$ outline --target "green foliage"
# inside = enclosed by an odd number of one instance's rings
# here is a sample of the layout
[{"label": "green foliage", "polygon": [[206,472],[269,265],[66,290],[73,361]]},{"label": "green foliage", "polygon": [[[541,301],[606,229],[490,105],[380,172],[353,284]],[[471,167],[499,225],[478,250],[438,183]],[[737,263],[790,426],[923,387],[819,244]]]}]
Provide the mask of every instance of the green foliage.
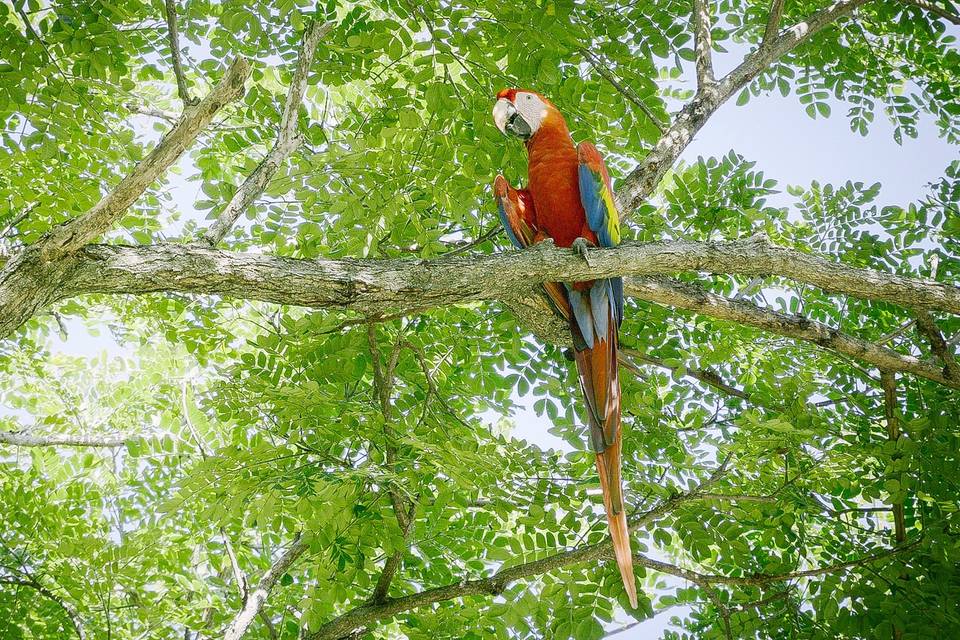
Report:
[{"label": "green foliage", "polygon": [[[0,347],[0,432],[128,437],[123,448],[0,448],[0,637],[70,638],[78,621],[88,639],[216,637],[242,606],[230,553],[253,585],[299,531],[309,538],[309,552],[280,577],[248,638],[293,638],[367,602],[390,556],[403,560],[388,593],[393,598],[477,579],[607,539],[599,489],[581,421],[575,377],[561,350],[543,346],[497,305],[462,305],[377,324],[372,350],[363,317],[222,299],[159,294],[134,298],[87,297],[57,304]],[[889,561],[761,584],[697,584],[638,566],[641,607],[631,611],[613,562],[570,564],[506,585],[502,593],[445,600],[370,623],[362,638],[598,638],[610,630],[677,608],[675,638],[755,637],[928,638],[959,625],[958,394],[923,380],[898,379],[900,441],[889,441],[876,372],[817,348],[703,316],[629,300],[621,342],[666,364],[623,369],[624,474],[631,513],[672,505],[633,536],[637,551],[707,575],[752,578],[844,563],[893,544],[891,503],[903,502],[910,549]],[[617,180],[651,149],[679,102],[688,98],[693,47],[687,2],[415,3],[207,2],[177,3],[191,95],[203,96],[235,55],[256,61],[245,97],[224,110],[173,175],[152,186],[105,239],[109,242],[193,241],[273,145],[306,19],[337,23],[319,47],[298,121],[304,142],[226,239],[233,249],[304,258],[429,258],[454,250],[489,252],[504,248],[488,186],[497,172],[523,183],[525,157],[490,124],[491,97],[503,86],[533,87],[557,102],[577,140],[597,140]],[[44,3],[0,3],[0,253],[35,241],[52,227],[88,209],[155,145],[170,124],[145,112],[180,110],[161,2]],[[628,240],[734,240],[763,230],[779,244],[831,257],[844,264],[955,283],[960,276],[960,161],[911,203],[882,204],[880,184],[783,186],[735,151],[675,168],[626,224]],[[928,13],[902,2],[868,4],[771,65],[738,95],[737,104],[767,91],[794,94],[812,118],[839,117],[829,106],[844,104],[852,129],[866,135],[879,112],[891,119],[897,141],[930,117],[945,140],[959,141],[956,38]],[[895,306],[841,297],[783,280],[693,275],[708,290],[798,314],[919,358],[937,357]],[[719,51],[759,45],[769,2],[715,3],[714,43]],[[59,352],[56,334],[106,326],[111,354],[92,357]],[[547,450],[513,435],[521,406],[566,447]],[[730,469],[710,486],[714,498],[680,499],[730,456]],[[647,115],[591,67],[587,49],[645,105]],[[703,368],[744,393],[731,395],[686,374]],[[785,25],[821,7],[807,0],[786,3]],[[405,533],[391,497],[415,508]],[[960,335],[960,319],[935,318],[946,337]],[[389,370],[389,392],[382,398],[377,366]]]}]

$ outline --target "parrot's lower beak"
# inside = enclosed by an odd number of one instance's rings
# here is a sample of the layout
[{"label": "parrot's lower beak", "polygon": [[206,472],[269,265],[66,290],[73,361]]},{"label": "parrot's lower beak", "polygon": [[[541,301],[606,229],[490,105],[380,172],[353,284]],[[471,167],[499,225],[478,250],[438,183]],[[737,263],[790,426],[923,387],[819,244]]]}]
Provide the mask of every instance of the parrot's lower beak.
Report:
[{"label": "parrot's lower beak", "polygon": [[532,130],[529,124],[523,117],[510,100],[502,98],[496,102],[493,111],[493,117],[496,125],[503,133],[516,136],[524,140],[528,140],[532,134]]}]

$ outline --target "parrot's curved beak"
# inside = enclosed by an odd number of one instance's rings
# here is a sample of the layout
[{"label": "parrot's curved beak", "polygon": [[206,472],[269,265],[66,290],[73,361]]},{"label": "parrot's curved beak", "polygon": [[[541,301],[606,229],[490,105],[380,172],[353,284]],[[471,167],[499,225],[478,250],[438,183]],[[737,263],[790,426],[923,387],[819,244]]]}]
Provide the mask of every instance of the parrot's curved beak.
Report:
[{"label": "parrot's curved beak", "polygon": [[497,128],[506,134],[516,136],[524,140],[528,140],[532,135],[532,130],[529,123],[526,121],[511,101],[501,97],[496,103],[493,109],[493,118]]}]

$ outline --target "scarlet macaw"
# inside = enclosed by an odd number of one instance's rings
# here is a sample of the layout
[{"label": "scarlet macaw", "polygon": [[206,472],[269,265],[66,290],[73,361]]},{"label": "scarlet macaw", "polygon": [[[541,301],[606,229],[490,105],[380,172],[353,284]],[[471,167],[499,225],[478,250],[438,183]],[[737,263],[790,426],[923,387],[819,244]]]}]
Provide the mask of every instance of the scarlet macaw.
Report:
[{"label": "scarlet macaw", "polygon": [[[603,160],[593,143],[583,142],[575,147],[563,117],[551,102],[536,92],[518,89],[500,90],[492,113],[496,125],[503,133],[523,139],[528,153],[528,188],[514,190],[500,174],[493,184],[500,217],[512,244],[522,248],[550,237],[558,247],[571,247],[584,257],[588,246],[614,247],[620,242],[619,217],[614,203],[610,180]],[[617,363],[618,331],[623,315],[623,292],[622,277],[582,282],[543,284],[550,298],[570,327],[581,388],[586,401],[591,446],[594,450],[615,557],[632,607],[638,606],[621,479],[621,397]]]}]

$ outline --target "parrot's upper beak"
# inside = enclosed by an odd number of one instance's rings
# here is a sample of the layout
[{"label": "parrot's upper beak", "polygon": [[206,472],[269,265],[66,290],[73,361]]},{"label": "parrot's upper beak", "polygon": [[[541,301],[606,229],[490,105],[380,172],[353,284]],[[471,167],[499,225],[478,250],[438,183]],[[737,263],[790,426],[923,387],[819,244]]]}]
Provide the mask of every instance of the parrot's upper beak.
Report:
[{"label": "parrot's upper beak", "polygon": [[532,130],[529,124],[523,117],[510,100],[501,97],[496,103],[493,109],[493,117],[496,125],[503,133],[517,136],[524,140],[528,140],[532,135]]}]

